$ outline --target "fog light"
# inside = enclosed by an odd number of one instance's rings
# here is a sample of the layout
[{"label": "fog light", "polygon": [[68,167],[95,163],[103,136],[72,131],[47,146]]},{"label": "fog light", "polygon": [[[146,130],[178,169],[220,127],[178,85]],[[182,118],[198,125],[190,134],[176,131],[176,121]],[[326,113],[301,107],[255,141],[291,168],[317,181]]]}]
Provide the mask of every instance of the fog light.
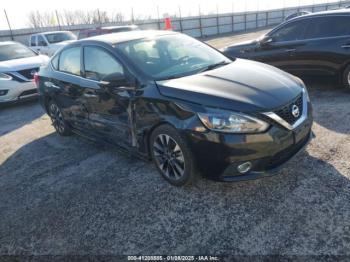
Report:
[{"label": "fog light", "polygon": [[8,90],[0,90],[0,96],[3,96],[7,94],[8,92]]},{"label": "fog light", "polygon": [[238,172],[242,174],[244,174],[248,172],[249,172],[252,167],[252,166],[251,162],[246,162],[242,164],[237,167]]}]

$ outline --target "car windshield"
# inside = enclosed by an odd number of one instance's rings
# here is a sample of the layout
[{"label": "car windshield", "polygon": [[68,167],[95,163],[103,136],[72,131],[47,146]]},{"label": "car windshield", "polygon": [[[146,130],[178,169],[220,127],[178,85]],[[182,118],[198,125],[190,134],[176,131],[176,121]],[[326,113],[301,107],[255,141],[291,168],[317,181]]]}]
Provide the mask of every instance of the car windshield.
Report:
[{"label": "car windshield", "polygon": [[134,40],[117,44],[115,47],[125,55],[141,70],[149,76],[156,80],[161,80],[181,77],[191,75],[203,71],[212,69],[221,65],[224,65],[231,62],[230,60],[219,52],[203,43],[188,36],[177,34],[154,37],[156,38]]},{"label": "car windshield", "polygon": [[48,42],[51,43],[58,43],[63,41],[72,40],[76,40],[77,38],[73,33],[69,32],[58,32],[60,33],[55,33],[45,34],[46,37]]},{"label": "car windshield", "polygon": [[13,44],[0,45],[0,61],[4,61],[17,59],[31,57],[38,55],[33,51],[27,47],[23,45],[18,43],[15,43]]}]

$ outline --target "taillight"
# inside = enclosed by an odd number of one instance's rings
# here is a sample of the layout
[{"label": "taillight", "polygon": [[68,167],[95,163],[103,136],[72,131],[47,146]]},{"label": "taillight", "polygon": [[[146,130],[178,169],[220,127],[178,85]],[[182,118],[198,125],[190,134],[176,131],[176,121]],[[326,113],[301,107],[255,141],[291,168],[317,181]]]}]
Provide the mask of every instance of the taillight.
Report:
[{"label": "taillight", "polygon": [[39,77],[38,73],[35,73],[34,76],[34,83],[35,83],[38,88],[39,86]]}]

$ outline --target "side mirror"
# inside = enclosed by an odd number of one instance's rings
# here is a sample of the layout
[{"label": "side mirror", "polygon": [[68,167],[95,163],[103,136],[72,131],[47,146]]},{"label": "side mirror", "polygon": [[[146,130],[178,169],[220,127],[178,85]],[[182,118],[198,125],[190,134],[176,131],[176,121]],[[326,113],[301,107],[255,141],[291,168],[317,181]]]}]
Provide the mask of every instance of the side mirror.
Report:
[{"label": "side mirror", "polygon": [[263,45],[267,45],[273,42],[274,42],[274,37],[270,36],[266,36],[264,37],[260,40],[260,44]]},{"label": "side mirror", "polygon": [[114,73],[106,76],[100,81],[100,85],[101,85],[107,88],[115,90],[134,90],[135,88],[131,86],[130,87],[130,82],[129,80],[124,74],[120,73]]}]

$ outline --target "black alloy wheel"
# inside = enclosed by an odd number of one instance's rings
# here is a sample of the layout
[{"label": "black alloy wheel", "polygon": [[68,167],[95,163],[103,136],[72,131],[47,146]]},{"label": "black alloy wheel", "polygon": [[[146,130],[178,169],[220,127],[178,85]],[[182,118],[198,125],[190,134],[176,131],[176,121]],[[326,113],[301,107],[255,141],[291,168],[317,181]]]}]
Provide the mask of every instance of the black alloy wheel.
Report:
[{"label": "black alloy wheel", "polygon": [[53,102],[50,102],[49,107],[49,115],[51,119],[53,127],[55,128],[56,132],[63,136],[66,136],[71,134],[71,130],[70,128],[65,121],[62,114],[61,110],[57,104]]},{"label": "black alloy wheel", "polygon": [[183,139],[179,134],[176,129],[169,125],[163,125],[159,127],[152,133],[150,146],[152,157],[158,170],[167,181],[173,185],[180,186],[193,183],[196,176],[196,171],[194,167],[194,160],[191,152]]}]

